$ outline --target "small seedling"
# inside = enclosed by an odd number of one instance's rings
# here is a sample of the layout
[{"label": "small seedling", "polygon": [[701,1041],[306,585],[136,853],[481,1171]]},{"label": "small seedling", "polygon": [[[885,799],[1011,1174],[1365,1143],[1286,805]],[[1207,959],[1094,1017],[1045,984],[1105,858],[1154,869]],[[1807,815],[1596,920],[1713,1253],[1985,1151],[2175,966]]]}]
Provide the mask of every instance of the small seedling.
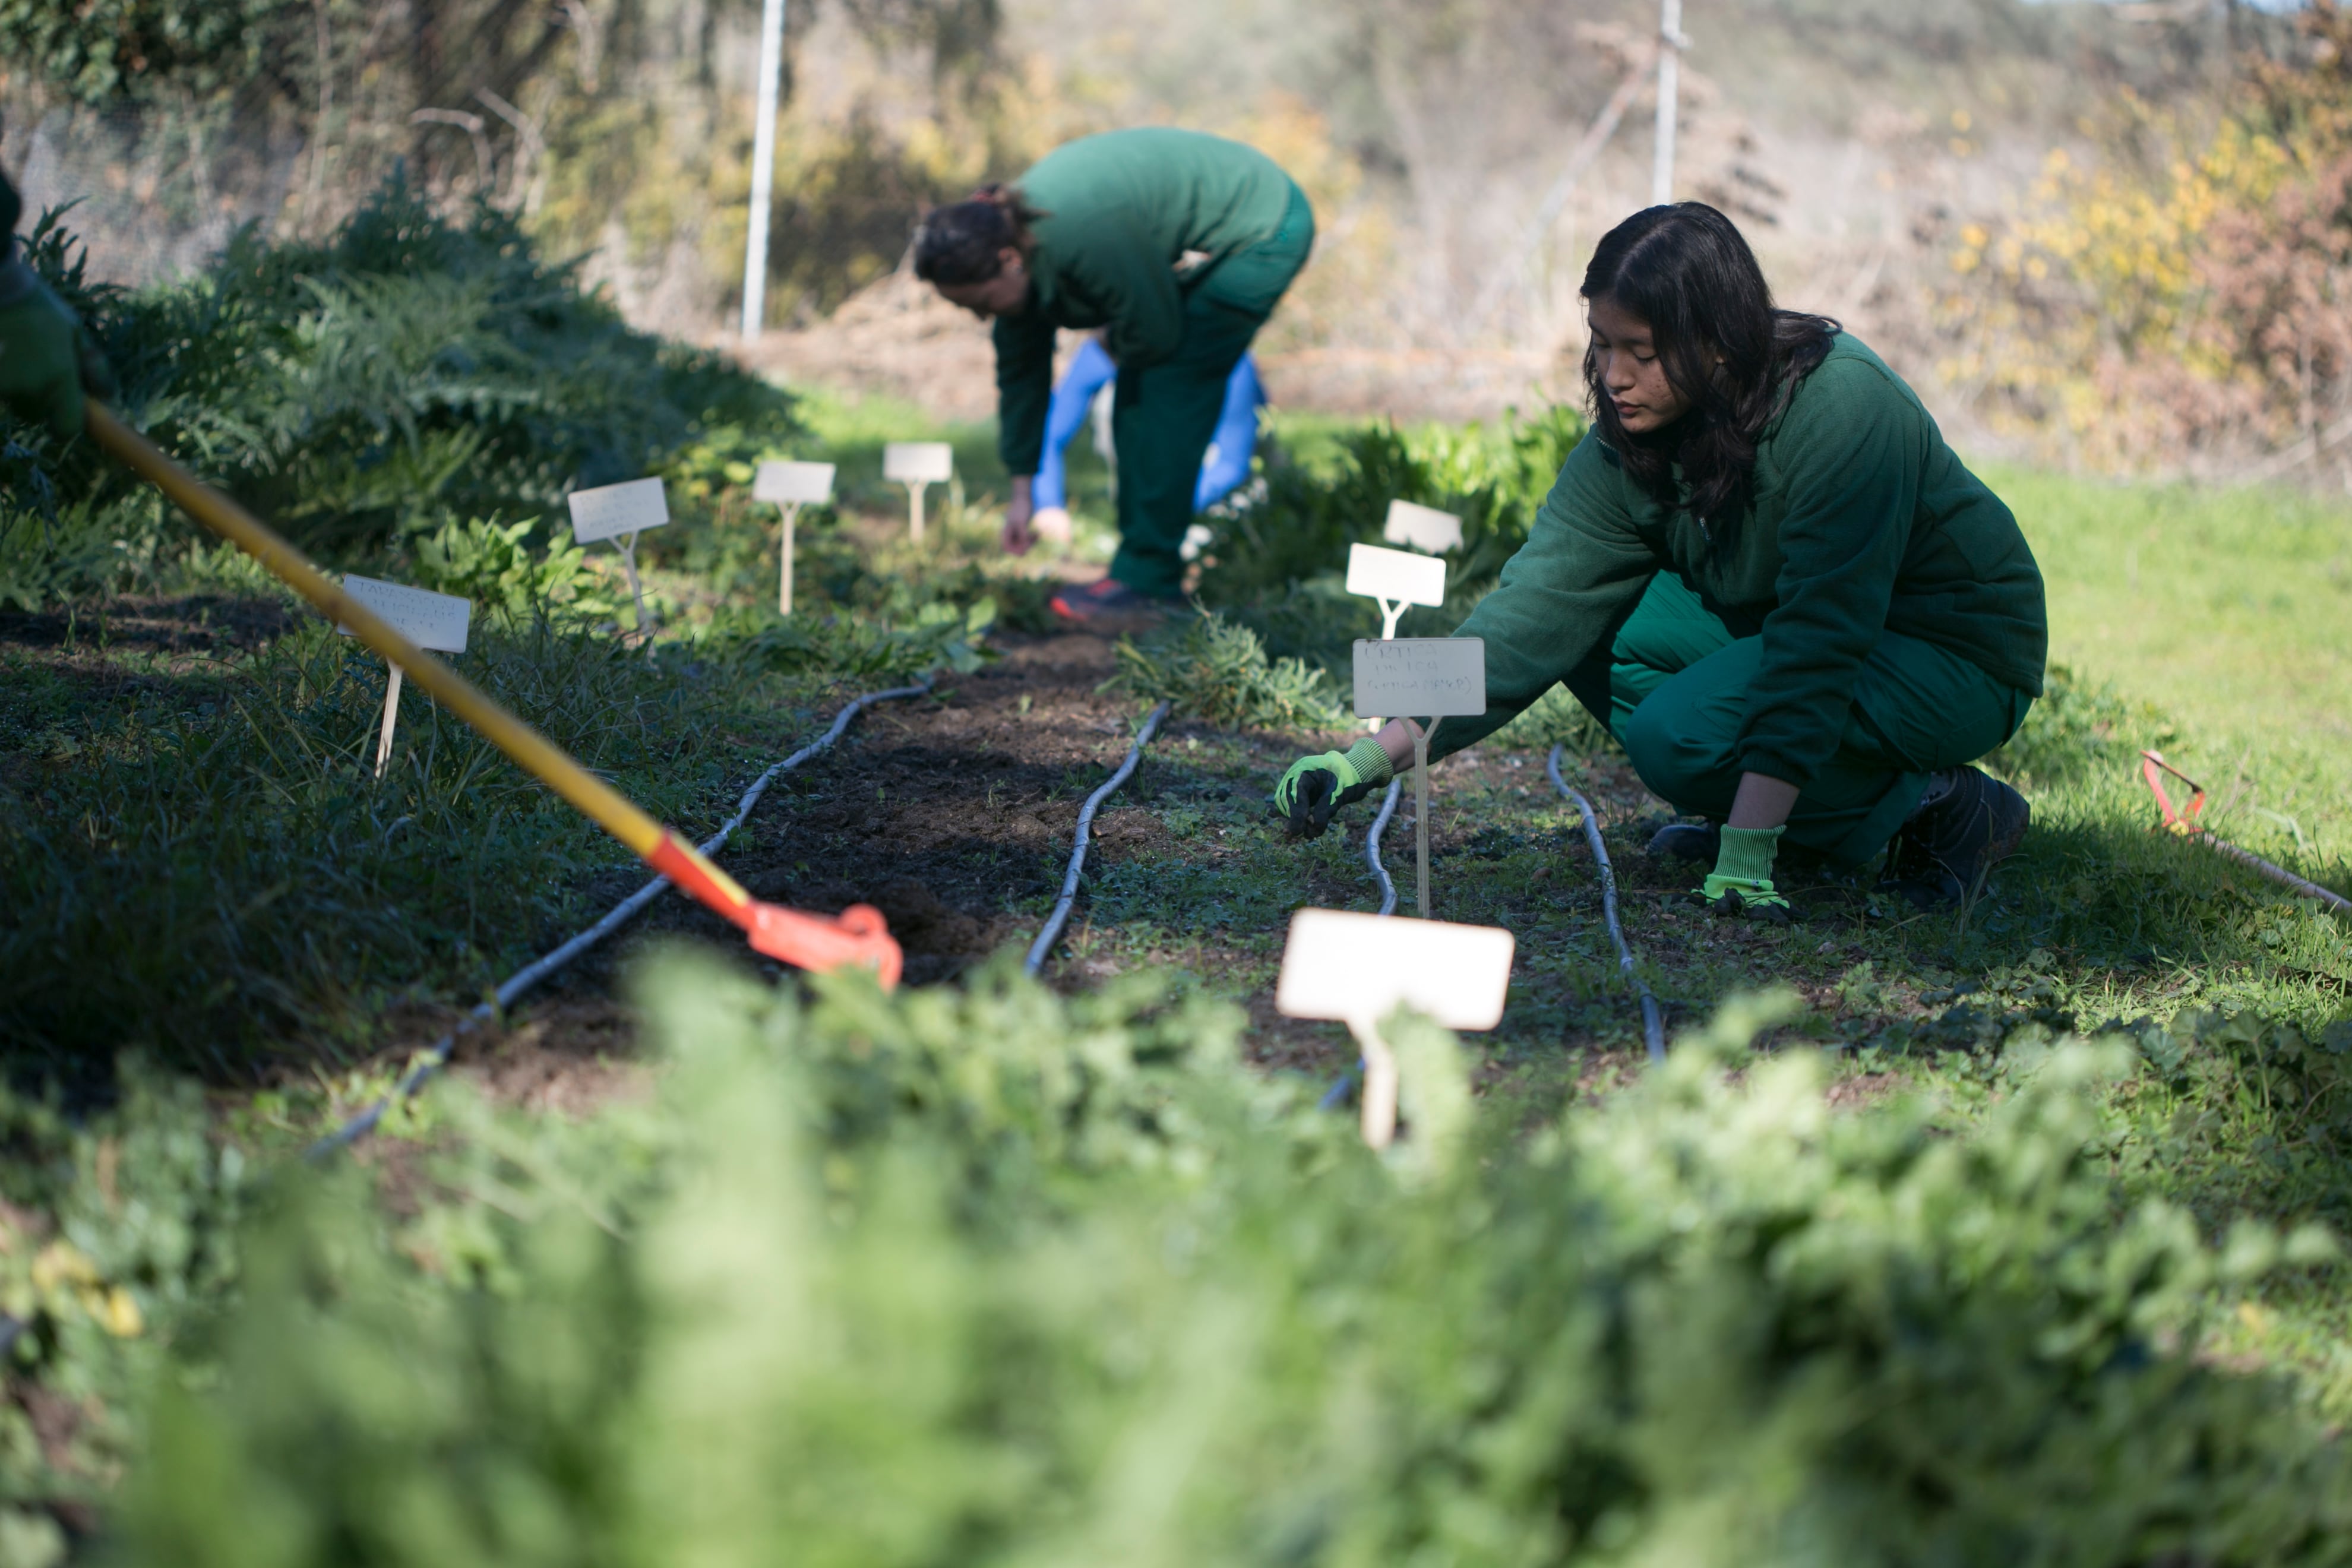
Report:
[{"label": "small seedling", "polygon": [[[342,582],[343,589],[352,599],[393,626],[419,648],[461,654],[467,647],[471,605],[467,599],[347,574]],[[404,676],[401,668],[387,659],[388,679],[374,771],[379,779],[386,773],[395,733]],[[355,635],[349,626],[340,626],[342,636]]]},{"label": "small seedling", "polygon": [[646,479],[573,492],[568,498],[575,541],[582,545],[604,540],[615,540],[635,604],[636,636],[649,637],[651,626],[635,553],[638,534],[646,530],[666,525],[670,521],[662,480]]},{"label": "small seedling", "polygon": [[1367,1145],[1384,1149],[1394,1137],[1399,1087],[1396,1057],[1379,1033],[1379,1025],[1401,1006],[1412,1008],[1448,1028],[1483,1031],[1495,1027],[1502,1017],[1517,942],[1508,930],[1424,921],[1406,921],[1354,912],[1302,908],[1292,918],[1276,997],[1276,1010],[1285,1016],[1345,1022],[1361,1047],[1365,1068],[1360,1126]]},{"label": "small seedling", "polygon": [[795,529],[797,514],[803,504],[823,504],[832,500],[836,466],[829,463],[774,461],[761,461],[756,472],[753,492],[755,500],[779,505],[781,513],[779,613],[789,617],[793,611]]},{"label": "small seedling", "polygon": [[905,485],[909,494],[910,540],[919,546],[923,542],[925,531],[925,492],[929,483],[949,481],[953,476],[953,449],[948,443],[890,443],[886,446],[884,457],[884,479]]}]

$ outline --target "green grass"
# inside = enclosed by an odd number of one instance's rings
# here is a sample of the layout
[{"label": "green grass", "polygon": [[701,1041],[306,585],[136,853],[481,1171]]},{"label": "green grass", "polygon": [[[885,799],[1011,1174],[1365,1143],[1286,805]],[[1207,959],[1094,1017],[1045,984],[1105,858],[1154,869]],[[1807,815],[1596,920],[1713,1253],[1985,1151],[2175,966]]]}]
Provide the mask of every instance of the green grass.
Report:
[{"label": "green grass", "polygon": [[1987,470],[2023,524],[2049,582],[2053,658],[2130,698],[2158,705],[2179,728],[2165,753],[2210,787],[2211,819],[2233,839],[2319,880],[2344,883],[2352,857],[2352,506],[2279,489],[2113,484],[2001,468]]}]

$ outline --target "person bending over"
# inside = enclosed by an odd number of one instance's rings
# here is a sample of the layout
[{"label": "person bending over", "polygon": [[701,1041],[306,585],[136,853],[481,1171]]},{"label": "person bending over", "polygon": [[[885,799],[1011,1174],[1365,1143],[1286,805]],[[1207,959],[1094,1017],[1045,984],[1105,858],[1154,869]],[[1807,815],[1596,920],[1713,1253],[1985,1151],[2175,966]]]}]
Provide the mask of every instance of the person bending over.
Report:
[{"label": "person bending over", "polygon": [[[1828,319],[1777,310],[1753,253],[1730,220],[1701,203],[1641,211],[1602,239],[1581,284],[1591,328],[1584,368],[1595,426],[1566,462],[1524,545],[1455,635],[1486,639],[1487,713],[1440,721],[1430,743],[1433,758],[1472,745],[1559,681],[1619,739],[1647,787],[1706,824],[1666,828],[1651,847],[1714,864],[1699,893],[1717,911],[1786,921],[1790,907],[1773,874],[1784,841],[1856,868],[1898,839],[1887,876],[1917,903],[1945,905],[1972,894],[2027,832],[2030,807],[2015,791],[1970,765],[2013,735],[2041,689],[2047,645],[2043,582],[2011,510],[1956,458],[1911,388],[1863,343]],[[1410,731],[1394,722],[1347,751],[1301,759],[1276,784],[1275,807],[1308,836],[1410,760]]]},{"label": "person bending over", "polygon": [[22,257],[14,236],[22,215],[22,198],[4,173],[0,173],[0,403],[26,424],[46,424],[58,441],[69,440],[83,430],[85,393],[110,396],[114,389],[110,372],[75,315],[49,290]]},{"label": "person bending over", "polygon": [[1199,470],[1220,418],[1233,369],[1307,258],[1315,237],[1311,206],[1296,183],[1265,155],[1234,142],[1171,128],[1112,132],[1072,142],[1048,154],[1011,187],[988,186],[969,200],[932,209],[919,223],[914,245],[915,270],[950,300],[993,321],[1000,405],[1000,454],[1013,478],[1003,542],[1016,554],[1028,549],[1057,329],[1101,330],[1117,371],[1113,415],[1120,547],[1103,583],[1057,595],[1052,607],[1070,620],[1156,607],[1179,596]]},{"label": "person bending over", "polygon": [[[1064,452],[1094,411],[1100,395],[1114,384],[1117,368],[1097,335],[1088,335],[1054,390],[1045,424],[1039,467],[1032,487],[1030,529],[1039,536],[1067,541],[1071,534]],[[1258,411],[1265,399],[1252,355],[1244,353],[1227,380],[1222,410],[1202,463],[1192,501],[1194,513],[1208,510],[1248,479],[1255,448]],[[1116,446],[1105,421],[1097,430],[1097,447],[1116,468]]]}]

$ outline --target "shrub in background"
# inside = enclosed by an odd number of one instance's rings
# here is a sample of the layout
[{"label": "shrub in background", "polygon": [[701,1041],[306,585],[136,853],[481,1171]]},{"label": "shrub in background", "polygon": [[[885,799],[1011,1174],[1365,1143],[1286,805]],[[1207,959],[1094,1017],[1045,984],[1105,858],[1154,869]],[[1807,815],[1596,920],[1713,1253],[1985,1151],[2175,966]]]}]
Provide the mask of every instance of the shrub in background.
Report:
[{"label": "shrub in background", "polygon": [[[277,242],[244,230],[205,273],[184,284],[131,294],[87,278],[79,247],[55,213],[43,215],[26,244],[31,262],[92,326],[123,381],[123,411],[167,449],[242,498],[303,545],[340,564],[366,562],[455,516],[558,515],[570,489],[642,477],[717,426],[775,443],[795,430],[790,396],[707,352],[683,348],[626,327],[609,302],[581,289],[577,262],[547,262],[512,216],[483,203],[450,217],[396,178],[322,242]],[[111,507],[123,537],[194,536],[83,441],[58,448],[43,431],[14,426],[8,510],[52,510],[62,495]]]},{"label": "shrub in background", "polygon": [[1332,669],[1343,668],[1352,637],[1377,634],[1377,613],[1344,592],[1344,565],[1350,542],[1379,543],[1390,500],[1406,500],[1455,513],[1464,521],[1464,544],[1447,554],[1449,599],[1443,610],[1410,609],[1400,629],[1407,635],[1444,635],[1492,585],[1503,564],[1521,545],[1563,462],[1585,433],[1586,420],[1571,406],[1553,405],[1528,418],[1512,411],[1496,426],[1400,428],[1385,423],[1348,430],[1322,460],[1267,462],[1264,497],[1211,516],[1213,538],[1204,551],[1198,594],[1204,603],[1261,634],[1273,654],[1301,656]]}]

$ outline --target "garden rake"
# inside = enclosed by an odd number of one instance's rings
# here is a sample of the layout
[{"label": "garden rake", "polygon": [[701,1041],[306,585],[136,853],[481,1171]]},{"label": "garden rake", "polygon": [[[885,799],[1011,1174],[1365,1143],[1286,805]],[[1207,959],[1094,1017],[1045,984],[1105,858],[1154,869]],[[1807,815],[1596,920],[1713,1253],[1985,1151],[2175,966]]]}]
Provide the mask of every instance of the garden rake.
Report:
[{"label": "garden rake", "polygon": [[345,627],[521,766],[629,848],[653,870],[744,931],[754,951],[801,968],[822,972],[859,965],[874,968],[886,990],[897,986],[903,956],[878,910],[856,904],[833,918],[759,901],[677,833],[659,823],[432,655],[425,653],[345,593],[286,541],[224,494],[205,484],[93,399],[87,404],[87,427],[96,442],[205,526],[247,552],[331,620]]}]

